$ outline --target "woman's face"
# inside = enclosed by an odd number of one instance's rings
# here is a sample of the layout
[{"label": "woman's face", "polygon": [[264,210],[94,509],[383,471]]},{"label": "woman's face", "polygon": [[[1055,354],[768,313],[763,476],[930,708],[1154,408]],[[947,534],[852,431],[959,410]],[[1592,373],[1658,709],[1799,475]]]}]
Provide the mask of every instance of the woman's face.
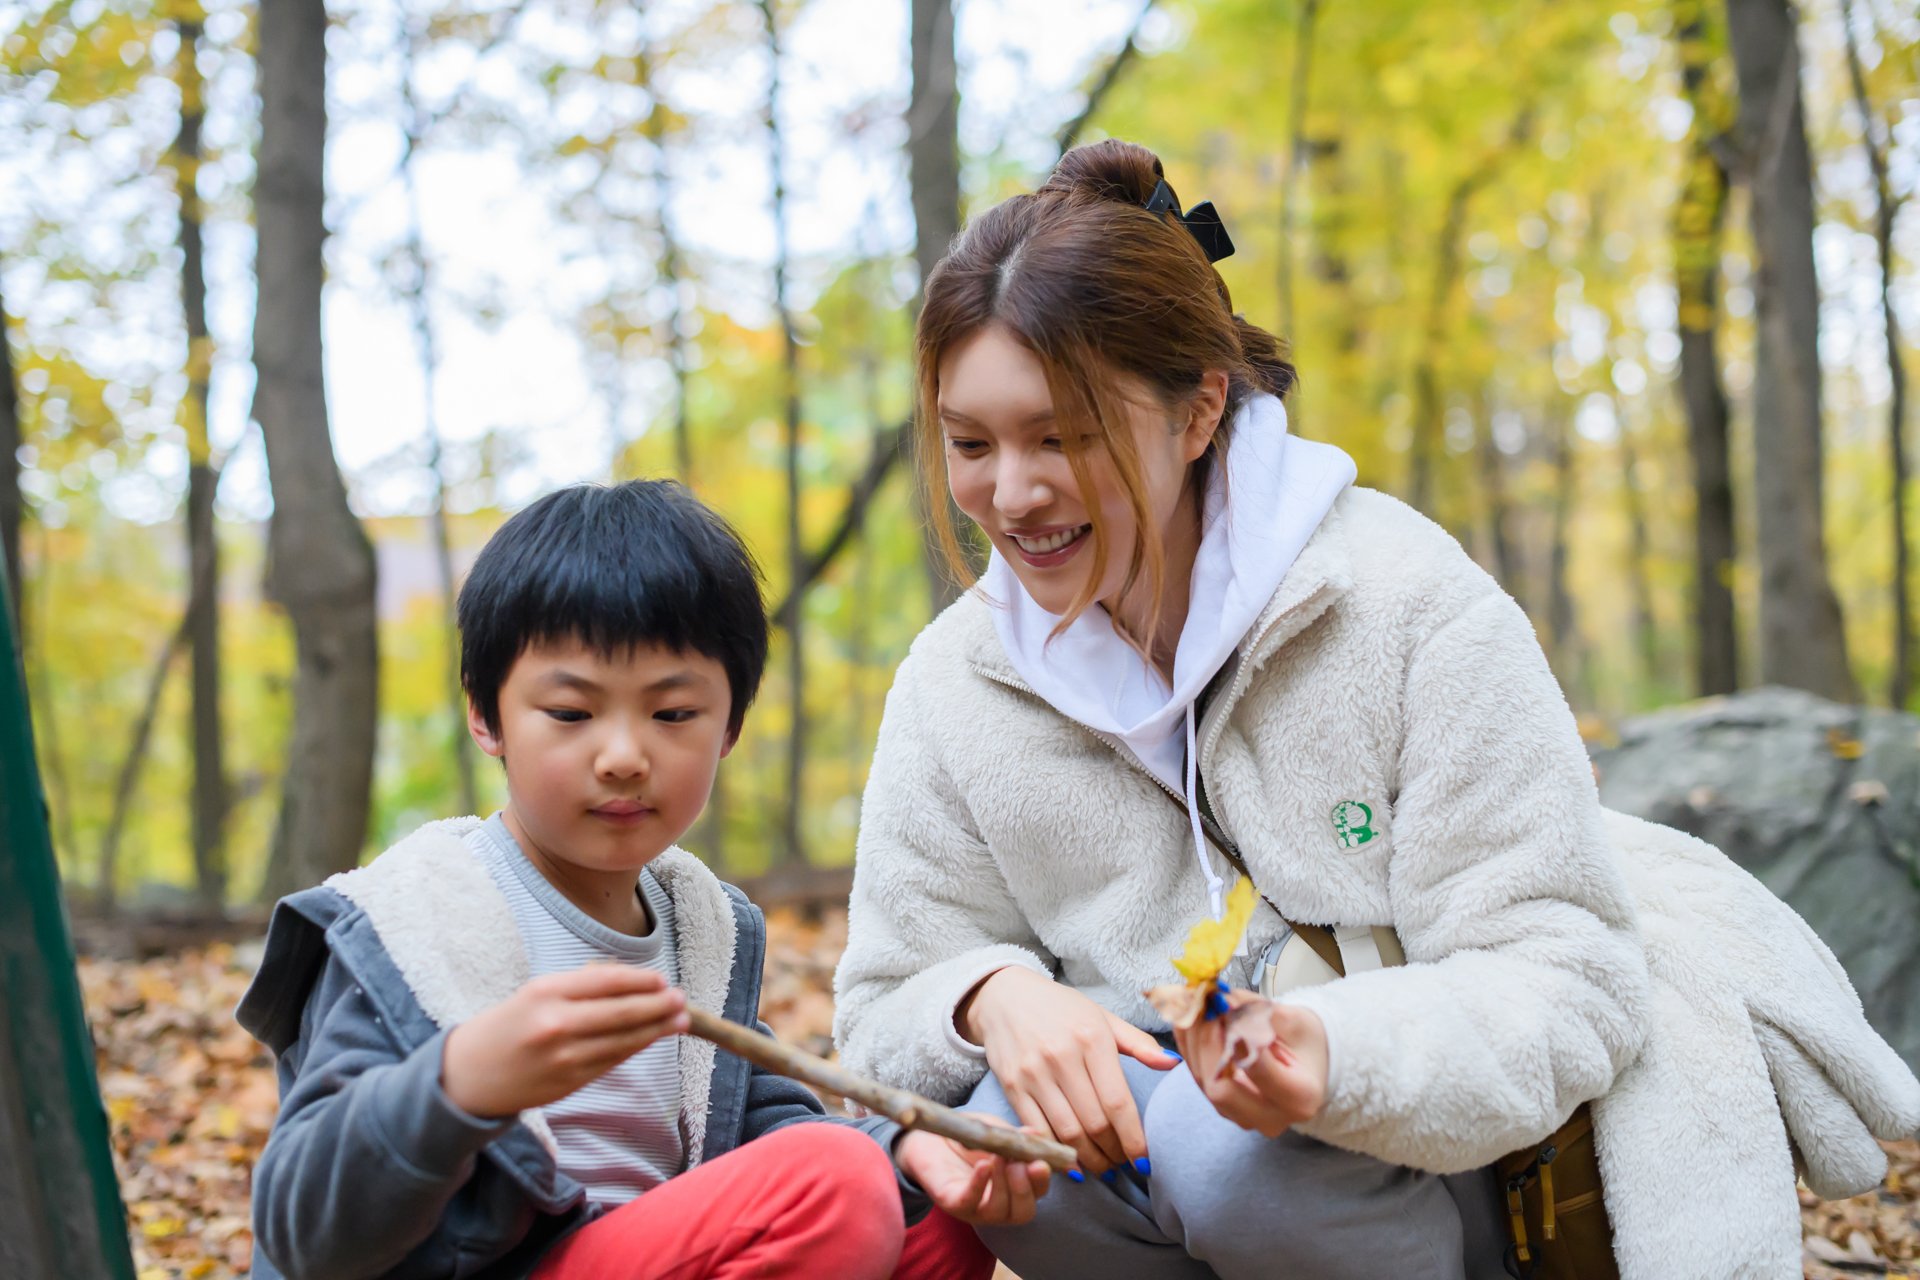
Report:
[{"label": "woman's face", "polygon": [[[1094,440],[1084,452],[1093,485],[1084,492],[1065,455],[1043,366],[1037,357],[1003,326],[992,324],[951,347],[939,362],[937,410],[945,440],[950,490],[958,508],[983,529],[1036,603],[1051,613],[1065,614],[1085,587],[1093,567],[1093,522],[1096,511],[1107,547],[1105,569],[1092,597],[1114,610],[1140,531],[1109,453]],[[1216,380],[1223,400],[1225,376],[1210,377],[1197,405],[1176,414],[1161,406],[1145,384],[1128,375],[1115,374],[1115,384],[1129,406],[1127,423],[1111,424],[1131,433],[1139,459],[1152,537],[1164,539],[1174,519],[1191,463],[1204,453],[1221,412],[1210,393]]]}]

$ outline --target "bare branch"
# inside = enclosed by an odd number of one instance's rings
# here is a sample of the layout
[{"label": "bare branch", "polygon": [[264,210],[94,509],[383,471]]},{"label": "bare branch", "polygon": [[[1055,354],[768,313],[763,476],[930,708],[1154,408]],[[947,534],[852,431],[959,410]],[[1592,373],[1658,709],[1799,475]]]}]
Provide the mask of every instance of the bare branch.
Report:
[{"label": "bare branch", "polygon": [[1121,46],[1090,90],[1081,112],[1056,134],[1056,149],[1063,154],[1071,147],[1099,109],[1107,95],[1119,80],[1125,69],[1137,54],[1137,41],[1143,25],[1155,6],[1156,0],[1146,0]]},{"label": "bare branch", "polygon": [[1041,1161],[1062,1172],[1075,1166],[1078,1158],[1071,1147],[1012,1128],[991,1124],[910,1092],[878,1083],[764,1034],[690,1005],[691,1033],[765,1069],[852,1100],[905,1126],[950,1138],[966,1146],[1017,1161]]},{"label": "bare branch", "polygon": [[865,520],[873,502],[894,467],[903,455],[910,422],[903,422],[886,429],[877,436],[865,470],[849,489],[846,504],[833,532],[799,569],[789,586],[787,595],[771,615],[774,626],[790,627],[805,594],[825,573],[839,556],[863,530]]}]

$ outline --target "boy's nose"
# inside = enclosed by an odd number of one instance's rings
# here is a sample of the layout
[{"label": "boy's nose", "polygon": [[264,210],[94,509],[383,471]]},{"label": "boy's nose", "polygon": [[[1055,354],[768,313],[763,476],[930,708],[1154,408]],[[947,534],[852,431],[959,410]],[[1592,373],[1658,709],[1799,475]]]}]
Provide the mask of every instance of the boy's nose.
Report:
[{"label": "boy's nose", "polygon": [[649,768],[647,754],[642,743],[637,739],[624,734],[615,734],[603,744],[596,761],[597,768],[602,776],[624,778],[645,777]]}]

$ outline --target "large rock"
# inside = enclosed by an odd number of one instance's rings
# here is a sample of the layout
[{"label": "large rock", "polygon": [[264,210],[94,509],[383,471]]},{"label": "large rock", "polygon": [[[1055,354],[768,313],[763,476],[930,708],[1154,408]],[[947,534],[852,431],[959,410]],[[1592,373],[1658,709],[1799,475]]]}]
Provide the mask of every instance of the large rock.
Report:
[{"label": "large rock", "polygon": [[1598,746],[1593,753],[1605,805],[1687,831],[1719,847],[1794,907],[1833,949],[1862,996],[1869,1019],[1911,1065],[1920,1071],[1920,716],[1841,705],[1799,691],[1770,688],[1685,705],[1632,721],[1622,728],[1618,745]]}]

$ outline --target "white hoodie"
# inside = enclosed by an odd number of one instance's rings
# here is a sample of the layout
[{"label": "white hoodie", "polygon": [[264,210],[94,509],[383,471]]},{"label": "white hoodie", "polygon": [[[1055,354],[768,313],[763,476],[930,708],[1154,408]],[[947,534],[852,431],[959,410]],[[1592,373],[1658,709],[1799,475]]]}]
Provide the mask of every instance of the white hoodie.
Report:
[{"label": "white hoodie", "polygon": [[1333,446],[1291,436],[1284,408],[1275,396],[1258,394],[1235,414],[1225,468],[1212,467],[1203,504],[1202,535],[1192,572],[1188,611],[1177,648],[1171,685],[1116,631],[1108,613],[1095,604],[1055,638],[1061,619],[1030,598],[1010,565],[995,552],[980,585],[995,604],[994,621],[1008,658],[1024,680],[1058,712],[1121,744],[1160,782],[1185,796],[1199,866],[1215,918],[1222,914],[1225,885],[1207,854],[1197,798],[1195,724],[1197,699],[1237,649],[1340,494],[1357,478],[1353,459]]}]

